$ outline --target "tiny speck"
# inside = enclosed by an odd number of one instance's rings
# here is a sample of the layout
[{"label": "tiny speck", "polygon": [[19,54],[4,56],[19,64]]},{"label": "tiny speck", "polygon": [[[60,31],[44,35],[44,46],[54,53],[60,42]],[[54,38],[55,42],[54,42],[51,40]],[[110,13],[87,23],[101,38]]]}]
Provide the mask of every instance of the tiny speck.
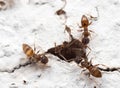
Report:
[{"label": "tiny speck", "polygon": [[23,83],[26,84],[27,83],[26,80],[23,80]]},{"label": "tiny speck", "polygon": [[39,77],[40,79],[41,76],[41,74],[36,77]]},{"label": "tiny speck", "polygon": [[15,83],[11,83],[11,85],[15,85]]}]

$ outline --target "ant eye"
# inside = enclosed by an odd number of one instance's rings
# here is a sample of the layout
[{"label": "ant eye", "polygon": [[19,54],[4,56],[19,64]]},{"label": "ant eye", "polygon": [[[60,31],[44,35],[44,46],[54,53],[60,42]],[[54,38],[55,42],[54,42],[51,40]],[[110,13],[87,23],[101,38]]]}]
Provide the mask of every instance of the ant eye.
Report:
[{"label": "ant eye", "polygon": [[41,59],[41,63],[45,64],[48,63],[48,58],[46,56],[42,56]]}]

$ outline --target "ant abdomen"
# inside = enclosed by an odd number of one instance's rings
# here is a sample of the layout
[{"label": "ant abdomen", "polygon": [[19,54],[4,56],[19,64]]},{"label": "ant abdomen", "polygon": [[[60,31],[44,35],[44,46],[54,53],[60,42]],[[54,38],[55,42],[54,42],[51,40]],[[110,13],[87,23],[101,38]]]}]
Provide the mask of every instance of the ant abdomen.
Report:
[{"label": "ant abdomen", "polygon": [[82,42],[85,46],[86,45],[89,43],[89,38],[88,37],[84,37],[83,39],[82,37]]}]

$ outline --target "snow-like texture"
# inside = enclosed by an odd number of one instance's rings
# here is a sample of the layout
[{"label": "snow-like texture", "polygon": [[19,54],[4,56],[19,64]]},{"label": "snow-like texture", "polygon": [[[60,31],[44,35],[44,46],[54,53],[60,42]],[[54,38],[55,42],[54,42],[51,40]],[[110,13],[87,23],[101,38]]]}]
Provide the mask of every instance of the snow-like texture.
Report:
[{"label": "snow-like texture", "polygon": [[[6,72],[21,64],[26,63],[27,59],[25,54],[23,53],[22,46],[23,43],[26,43],[33,47],[34,43],[39,51],[39,49],[43,52],[50,48],[54,46],[54,43],[58,44],[62,44],[63,41],[69,41],[69,37],[67,33],[64,33],[64,29],[63,20],[59,19],[61,18],[54,13],[61,8],[64,3],[60,0],[29,0],[16,0],[14,6],[4,11],[0,11],[0,88],[96,88],[120,88],[119,84],[120,82],[120,72],[116,71],[112,72],[102,72],[102,78],[96,78],[92,76],[88,77],[84,72],[80,72],[84,69],[77,66],[74,62],[68,63],[64,61],[58,60],[59,58],[50,54],[48,55],[49,61],[46,67],[44,67],[37,65],[30,65],[16,69],[13,73]],[[93,58],[93,64],[104,64],[110,67],[120,67],[120,46],[119,48],[120,40],[120,4],[120,0],[67,0],[67,4],[64,10],[66,11],[68,18],[66,23],[72,30],[72,34],[77,38],[81,37],[81,32],[77,32],[78,28],[77,23],[81,24],[80,23],[81,18],[83,14],[89,14],[93,16],[98,16],[97,14],[99,11],[99,16],[97,21],[93,21],[93,23],[88,27],[96,33],[92,33],[92,38],[90,42],[89,47],[92,49],[89,58]],[[99,8],[97,13],[96,8]],[[26,83],[23,82],[26,81]]]}]

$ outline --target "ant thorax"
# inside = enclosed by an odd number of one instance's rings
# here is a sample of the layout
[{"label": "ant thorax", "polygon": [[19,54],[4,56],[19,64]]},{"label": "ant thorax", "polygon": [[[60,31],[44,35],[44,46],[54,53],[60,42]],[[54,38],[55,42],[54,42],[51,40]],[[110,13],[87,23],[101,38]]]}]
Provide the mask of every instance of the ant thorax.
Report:
[{"label": "ant thorax", "polygon": [[35,63],[37,62],[35,58],[34,57],[30,57],[29,60],[30,62]]},{"label": "ant thorax", "polygon": [[86,38],[87,37],[91,34],[87,31],[84,31],[83,34]]},{"label": "ant thorax", "polygon": [[88,31],[88,27],[84,27],[84,32],[87,32]]}]

